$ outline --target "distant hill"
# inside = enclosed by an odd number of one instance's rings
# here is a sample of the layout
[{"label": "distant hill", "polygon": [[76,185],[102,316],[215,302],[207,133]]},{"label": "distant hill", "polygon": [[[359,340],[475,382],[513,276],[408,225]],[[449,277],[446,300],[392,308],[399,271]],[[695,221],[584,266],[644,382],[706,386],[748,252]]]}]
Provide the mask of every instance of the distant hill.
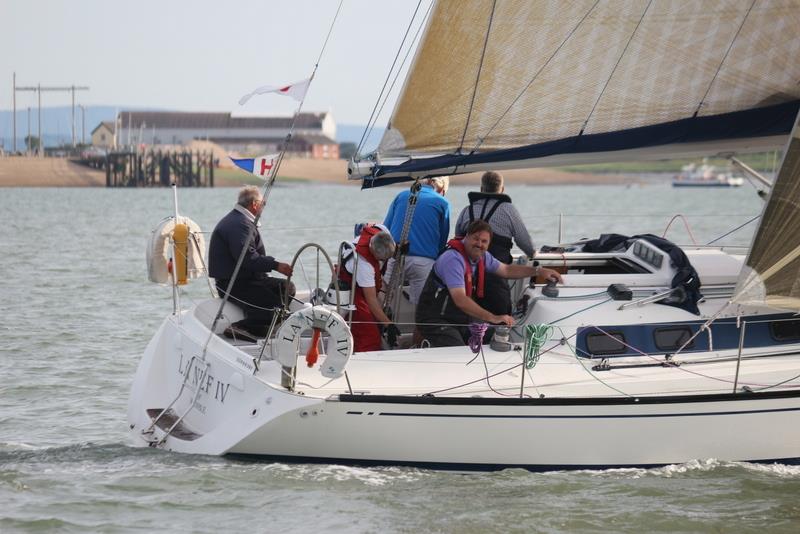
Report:
[{"label": "distant hill", "polygon": [[[42,108],[42,135],[45,146],[55,146],[66,143],[70,143],[72,138],[71,121],[71,106]],[[91,142],[91,132],[101,121],[113,121],[120,107],[110,106],[85,106],[85,136],[87,144]],[[13,127],[11,110],[0,110],[0,143],[8,152],[13,148],[12,135]],[[17,150],[24,150],[24,139],[28,133],[28,113],[27,108],[17,109]],[[37,108],[31,108],[30,115],[30,130],[32,136],[37,136],[38,128]],[[76,107],[75,113],[76,131],[76,141],[81,143],[82,125],[81,109]]]}]

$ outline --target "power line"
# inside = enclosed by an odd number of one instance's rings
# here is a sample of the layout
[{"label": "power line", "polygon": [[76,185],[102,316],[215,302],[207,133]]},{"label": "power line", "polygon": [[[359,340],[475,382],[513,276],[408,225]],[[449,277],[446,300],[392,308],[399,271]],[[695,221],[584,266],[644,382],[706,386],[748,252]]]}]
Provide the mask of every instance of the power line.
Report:
[{"label": "power line", "polygon": [[75,91],[87,91],[91,88],[87,86],[78,86],[74,85],[68,86],[42,86],[40,83],[35,86],[16,86],[16,72],[13,75],[13,109],[12,113],[13,121],[13,130],[12,135],[13,151],[17,152],[16,140],[17,136],[16,129],[16,94],[18,91],[29,92],[36,92],[38,97],[38,131],[39,145],[37,149],[40,156],[43,156],[43,148],[41,124],[41,92],[70,92],[72,97],[71,112],[72,118],[71,122],[72,142],[72,146],[76,147],[75,112]]}]

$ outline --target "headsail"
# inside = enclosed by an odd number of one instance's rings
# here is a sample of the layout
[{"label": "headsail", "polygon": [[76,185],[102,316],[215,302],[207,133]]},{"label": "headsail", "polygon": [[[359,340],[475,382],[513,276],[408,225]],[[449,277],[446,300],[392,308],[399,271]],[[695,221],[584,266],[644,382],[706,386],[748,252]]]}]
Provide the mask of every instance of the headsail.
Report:
[{"label": "headsail", "polygon": [[483,169],[706,154],[715,152],[767,150],[783,146],[800,104],[800,0],[727,0],[718,2],[595,0],[556,2],[545,0],[440,0],[436,5],[380,147],[374,177],[387,179],[414,174],[466,172]]},{"label": "headsail", "polygon": [[775,308],[800,311],[800,234],[797,230],[800,226],[800,114],[784,153],[783,161],[773,186],[751,249],[739,280],[733,302],[745,304],[765,304]]}]

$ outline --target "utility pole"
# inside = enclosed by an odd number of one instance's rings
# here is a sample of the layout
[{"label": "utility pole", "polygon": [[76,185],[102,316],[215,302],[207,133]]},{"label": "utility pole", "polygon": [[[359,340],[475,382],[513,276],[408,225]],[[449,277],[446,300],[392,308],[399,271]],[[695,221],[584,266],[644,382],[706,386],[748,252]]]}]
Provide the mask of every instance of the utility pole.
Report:
[{"label": "utility pole", "polygon": [[41,84],[37,84],[38,98],[38,110],[37,114],[38,126],[38,132],[37,155],[40,157],[44,157],[43,146],[43,142],[41,128]]},{"label": "utility pole", "polygon": [[[39,156],[43,156],[43,144],[41,126],[41,94],[43,91],[56,92],[63,92],[68,91],[72,93],[72,146],[75,147],[75,91],[89,90],[88,86],[77,86],[73,85],[66,87],[60,86],[42,87],[40,83],[35,86],[17,87],[15,73],[14,76],[14,108],[13,113],[16,118],[16,91],[34,91],[38,93],[38,127],[39,145],[38,150]],[[14,118],[14,149],[16,152],[16,122]]]},{"label": "utility pole", "polygon": [[16,138],[16,73],[14,72],[12,77],[13,89],[13,94],[12,101],[13,103],[12,120],[13,125],[12,130],[12,138],[13,152],[11,153],[16,153],[17,149]]},{"label": "utility pole", "polygon": [[83,145],[87,144],[85,142],[85,107],[84,105],[80,105],[81,113],[81,119],[82,123],[81,132],[81,144]]}]

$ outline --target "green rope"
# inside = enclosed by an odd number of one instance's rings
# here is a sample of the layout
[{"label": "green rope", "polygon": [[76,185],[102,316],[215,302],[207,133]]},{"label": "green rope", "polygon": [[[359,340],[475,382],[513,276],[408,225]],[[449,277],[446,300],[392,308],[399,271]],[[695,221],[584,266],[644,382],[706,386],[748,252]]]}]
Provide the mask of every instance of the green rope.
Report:
[{"label": "green rope", "polygon": [[524,333],[525,344],[524,353],[524,362],[526,369],[532,369],[537,363],[539,359],[541,349],[545,343],[551,337],[553,330],[552,326],[545,324],[533,325],[535,324],[529,324],[525,326]]}]

